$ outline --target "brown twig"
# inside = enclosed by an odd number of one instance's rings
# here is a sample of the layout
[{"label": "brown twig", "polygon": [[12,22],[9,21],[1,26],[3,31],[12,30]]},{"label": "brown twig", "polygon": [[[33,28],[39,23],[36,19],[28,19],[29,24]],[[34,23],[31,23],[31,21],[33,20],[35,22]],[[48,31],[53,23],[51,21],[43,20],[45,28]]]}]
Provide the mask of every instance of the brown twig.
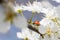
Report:
[{"label": "brown twig", "polygon": [[34,31],[40,34],[40,37],[41,35],[43,39],[44,38],[44,34],[42,34],[35,28],[30,25],[28,25],[28,27],[29,29]]}]

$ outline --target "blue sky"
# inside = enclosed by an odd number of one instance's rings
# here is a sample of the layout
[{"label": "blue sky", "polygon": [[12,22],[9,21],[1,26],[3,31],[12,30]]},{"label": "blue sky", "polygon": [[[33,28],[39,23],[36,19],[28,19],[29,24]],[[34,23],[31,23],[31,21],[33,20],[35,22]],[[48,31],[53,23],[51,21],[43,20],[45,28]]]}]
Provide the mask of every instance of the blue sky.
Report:
[{"label": "blue sky", "polygon": [[[20,32],[19,28],[18,30],[14,25],[11,25],[11,28],[7,34],[0,34],[0,40],[20,40],[22,39],[18,39],[16,35],[16,32]],[[30,0],[16,0],[17,2],[25,4],[23,3],[25,3],[29,1],[33,2]],[[31,15],[30,13],[32,12],[27,12],[25,11],[24,13],[26,18],[28,19]],[[54,1],[49,0],[49,1],[52,5],[56,6],[60,5],[60,3],[52,2]],[[40,16],[36,16],[39,15],[38,13],[33,19],[33,21],[37,19],[40,20],[42,19],[38,17],[41,17],[42,13]],[[39,1],[41,0],[37,0]]]}]

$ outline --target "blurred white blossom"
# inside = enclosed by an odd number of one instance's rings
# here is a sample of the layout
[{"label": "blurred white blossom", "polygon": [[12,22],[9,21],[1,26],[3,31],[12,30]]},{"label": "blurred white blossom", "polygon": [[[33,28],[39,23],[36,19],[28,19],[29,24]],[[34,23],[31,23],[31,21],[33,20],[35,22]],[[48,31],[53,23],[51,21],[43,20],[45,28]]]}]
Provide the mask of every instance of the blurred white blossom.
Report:
[{"label": "blurred white blossom", "polygon": [[19,16],[21,15],[17,16],[18,17],[14,18],[13,23],[16,27],[22,29],[27,27],[28,26],[27,19],[23,16]]},{"label": "blurred white blossom", "polygon": [[8,31],[10,28],[10,22],[9,21],[5,22],[4,20],[6,16],[4,14],[4,10],[2,6],[0,4],[0,33],[4,33],[8,32]]},{"label": "blurred white blossom", "polygon": [[41,3],[36,1],[35,1],[32,3],[28,2],[27,5],[27,10],[30,11],[40,13],[40,11],[42,7],[41,8]]},{"label": "blurred white blossom", "polygon": [[40,2],[42,6],[42,7],[47,9],[48,8],[53,8],[53,5],[47,0],[48,1],[44,1]]},{"label": "blurred white blossom", "polygon": [[[9,7],[8,8],[4,10],[4,9],[2,9],[2,7],[0,8],[0,17],[1,19],[0,19],[0,31],[1,33],[6,33],[10,29],[11,23],[14,24],[17,28],[22,29],[22,28],[26,28],[29,25],[27,24],[27,19],[23,16],[19,14],[17,14],[14,12],[13,7],[14,7],[14,5],[12,7],[10,7],[11,5],[8,6],[8,5],[6,7]],[[18,10],[16,9],[16,10]],[[6,12],[5,11],[6,10]],[[2,17],[2,18],[1,18]]]},{"label": "blurred white blossom", "polygon": [[31,33],[29,30],[30,29],[23,29],[22,32],[17,32],[17,37],[20,38],[24,39],[25,40],[38,40],[39,38],[39,34],[38,34],[34,32]]},{"label": "blurred white blossom", "polygon": [[60,3],[60,0],[52,0],[58,3]]}]

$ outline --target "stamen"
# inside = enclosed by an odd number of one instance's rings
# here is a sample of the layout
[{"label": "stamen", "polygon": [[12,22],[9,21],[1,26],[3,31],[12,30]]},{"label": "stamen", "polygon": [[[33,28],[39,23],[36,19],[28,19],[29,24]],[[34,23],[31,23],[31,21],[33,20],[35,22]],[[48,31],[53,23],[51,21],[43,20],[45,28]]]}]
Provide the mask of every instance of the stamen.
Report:
[{"label": "stamen", "polygon": [[56,24],[60,26],[60,23],[58,21],[58,17],[57,19],[56,17],[51,20],[56,23]]},{"label": "stamen", "polygon": [[47,33],[49,37],[51,34],[52,33],[50,28],[48,28],[46,33]]},{"label": "stamen", "polygon": [[57,18],[53,18],[52,20],[53,22],[57,22]]},{"label": "stamen", "polygon": [[4,15],[6,15],[5,21],[10,21],[12,23],[13,22],[13,18],[18,15],[14,14],[16,13],[10,12],[8,12]]},{"label": "stamen", "polygon": [[23,40],[29,40],[27,37]]},{"label": "stamen", "polygon": [[19,13],[22,13],[22,10],[20,9],[16,11]]}]

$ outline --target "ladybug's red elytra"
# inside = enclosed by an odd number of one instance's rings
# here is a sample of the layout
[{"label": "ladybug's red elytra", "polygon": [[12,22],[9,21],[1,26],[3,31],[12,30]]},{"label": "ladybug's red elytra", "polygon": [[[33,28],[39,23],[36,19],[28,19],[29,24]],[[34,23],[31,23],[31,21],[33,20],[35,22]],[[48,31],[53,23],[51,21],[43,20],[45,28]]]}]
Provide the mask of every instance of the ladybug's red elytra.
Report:
[{"label": "ladybug's red elytra", "polygon": [[40,25],[40,22],[39,21],[35,21],[32,23],[38,26]]}]

